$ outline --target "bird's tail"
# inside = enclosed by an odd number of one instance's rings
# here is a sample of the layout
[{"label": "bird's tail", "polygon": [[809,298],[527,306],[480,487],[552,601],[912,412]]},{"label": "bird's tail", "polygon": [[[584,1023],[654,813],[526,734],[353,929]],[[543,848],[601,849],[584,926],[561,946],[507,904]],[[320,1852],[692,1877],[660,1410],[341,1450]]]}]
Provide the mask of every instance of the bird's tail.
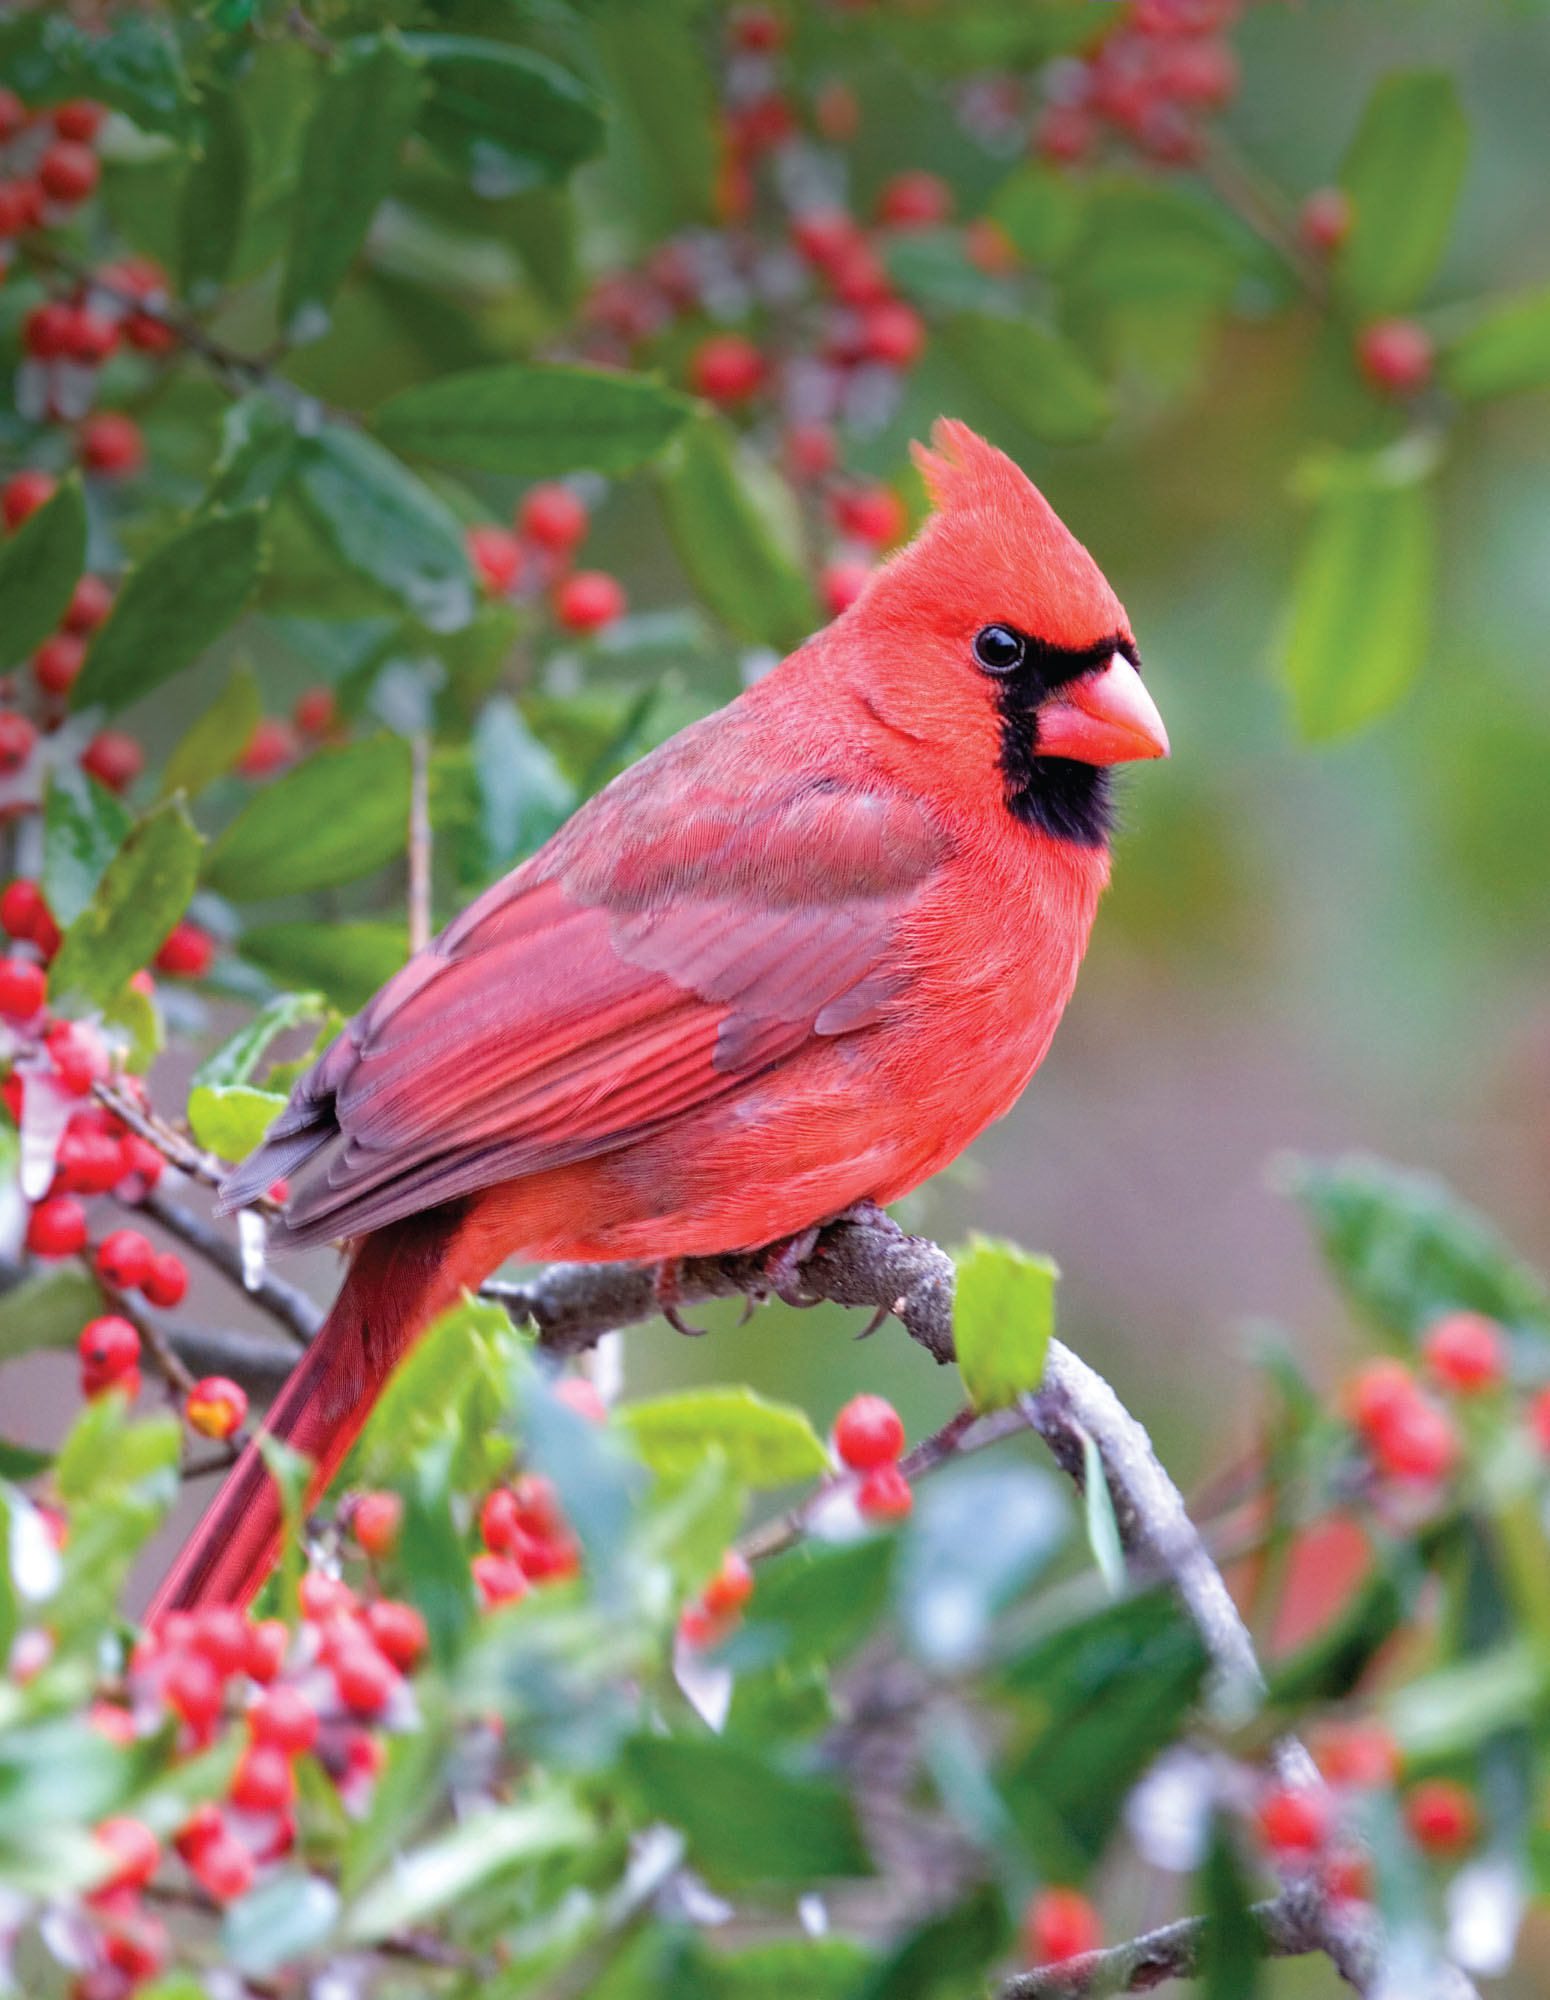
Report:
[{"label": "bird's tail", "polygon": [[[394,1367],[438,1313],[457,1299],[464,1283],[484,1274],[464,1271],[458,1254],[462,1218],[456,1209],[440,1209],[396,1223],[362,1240],[328,1317],[267,1414],[263,1429],[313,1461],[308,1503],[319,1497],[350,1450]],[[153,1599],[145,1621],[151,1626],[168,1613],[213,1605],[245,1606],[255,1594],[279,1557],[282,1529],[281,1499],[255,1444],[248,1444]]]}]

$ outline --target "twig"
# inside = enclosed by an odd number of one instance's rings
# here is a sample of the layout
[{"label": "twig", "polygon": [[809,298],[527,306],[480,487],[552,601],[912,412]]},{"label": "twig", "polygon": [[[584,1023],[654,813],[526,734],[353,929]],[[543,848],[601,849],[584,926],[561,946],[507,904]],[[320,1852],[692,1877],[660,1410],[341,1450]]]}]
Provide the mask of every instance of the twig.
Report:
[{"label": "twig", "polygon": [[429,944],[432,932],[431,826],[429,807],[429,741],[426,731],[418,730],[411,735],[411,786],[408,837],[408,918],[409,946],[411,954],[421,951]]},{"label": "twig", "polygon": [[218,1228],[157,1190],[150,1190],[135,1207],[135,1211],[149,1216],[232,1280],[246,1296],[280,1322],[302,1345],[312,1340],[325,1317],[321,1308],[305,1293],[266,1270],[252,1288],[244,1284],[241,1251]]},{"label": "twig", "polygon": [[94,1085],[94,1093],[100,1103],[132,1131],[156,1149],[162,1157],[189,1177],[212,1189],[219,1186],[225,1171],[223,1163],[154,1115],[146,1113],[120,1085],[111,1081],[100,1081]]},{"label": "twig", "polygon": [[1326,271],[1318,259],[1302,241],[1285,198],[1241,156],[1219,130],[1208,134],[1198,169],[1217,196],[1280,256],[1310,300],[1322,309],[1329,305],[1330,290]]}]

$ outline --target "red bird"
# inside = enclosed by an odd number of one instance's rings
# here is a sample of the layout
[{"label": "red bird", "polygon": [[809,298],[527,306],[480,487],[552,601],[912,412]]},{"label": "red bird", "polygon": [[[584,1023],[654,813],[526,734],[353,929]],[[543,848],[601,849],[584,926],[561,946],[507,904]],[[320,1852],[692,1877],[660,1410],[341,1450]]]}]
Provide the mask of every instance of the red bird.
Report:
[{"label": "red bird", "polygon": [[[1014,1103],[1046,1052],[1073,986],[1109,866],[1109,765],[1168,754],[1163,723],[1140,678],[1127,617],[1097,567],[1014,463],[959,423],[944,421],[918,458],[936,510],[922,533],[872,577],[856,604],[735,701],[660,747],[590,800],[543,849],[484,894],[394,976],[303,1076],[266,1142],[225,1184],[228,1209],[289,1178],[281,1245],[355,1239],[351,1268],[325,1325],[267,1416],[267,1429],[313,1459],[320,1492],[347,1453],[393,1368],[433,1318],[507,1259],[672,1261],[773,1244],[868,1198],[886,1205],[939,1170]],[[278,1555],[278,1497],[250,1445],[163,1586],[150,1613],[249,1599]]]}]

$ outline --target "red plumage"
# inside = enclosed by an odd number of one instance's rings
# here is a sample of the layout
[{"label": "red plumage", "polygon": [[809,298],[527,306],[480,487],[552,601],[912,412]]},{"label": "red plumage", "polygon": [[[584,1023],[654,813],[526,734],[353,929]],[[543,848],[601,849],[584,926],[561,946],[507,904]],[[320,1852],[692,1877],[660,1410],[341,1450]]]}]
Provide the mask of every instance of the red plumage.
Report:
[{"label": "red plumage", "polygon": [[[921,535],[878,573],[853,607],[728,707],[660,747],[586,804],[543,850],[482,896],[385,986],[301,1080],[265,1145],[227,1183],[233,1206],[287,1175],[293,1188],[278,1242],[357,1239],[353,1265],[327,1323],[268,1417],[268,1428],[315,1458],[319,1491],[352,1443],[392,1366],[437,1312],[507,1258],[666,1260],[770,1244],[867,1198],[888,1203],[942,1167],[1013,1103],[1046,1051],[1075,980],[1109,862],[1102,834],[1041,806],[1040,785],[1067,796],[1074,767],[1167,752],[1160,722],[1136,675],[1126,615],[1089,557],[1013,463],[958,424],[942,423],[921,464],[937,510]],[[160,1591],[151,1613],[250,1597],[274,1559],[279,1517],[266,1474],[250,1449]],[[1042,679],[1009,681],[984,667],[976,638],[992,625],[1022,636]]]}]

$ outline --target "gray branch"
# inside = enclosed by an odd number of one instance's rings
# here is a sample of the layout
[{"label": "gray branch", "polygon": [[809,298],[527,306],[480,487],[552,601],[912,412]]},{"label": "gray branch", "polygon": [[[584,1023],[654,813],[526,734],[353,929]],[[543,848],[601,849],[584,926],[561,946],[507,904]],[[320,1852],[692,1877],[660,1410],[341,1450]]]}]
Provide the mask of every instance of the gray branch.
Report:
[{"label": "gray branch", "polygon": [[155,1188],[134,1205],[136,1211],[150,1217],[232,1280],[249,1298],[276,1318],[302,1345],[312,1340],[322,1323],[325,1313],[308,1294],[266,1270],[251,1290],[244,1284],[240,1248],[223,1231]]}]

